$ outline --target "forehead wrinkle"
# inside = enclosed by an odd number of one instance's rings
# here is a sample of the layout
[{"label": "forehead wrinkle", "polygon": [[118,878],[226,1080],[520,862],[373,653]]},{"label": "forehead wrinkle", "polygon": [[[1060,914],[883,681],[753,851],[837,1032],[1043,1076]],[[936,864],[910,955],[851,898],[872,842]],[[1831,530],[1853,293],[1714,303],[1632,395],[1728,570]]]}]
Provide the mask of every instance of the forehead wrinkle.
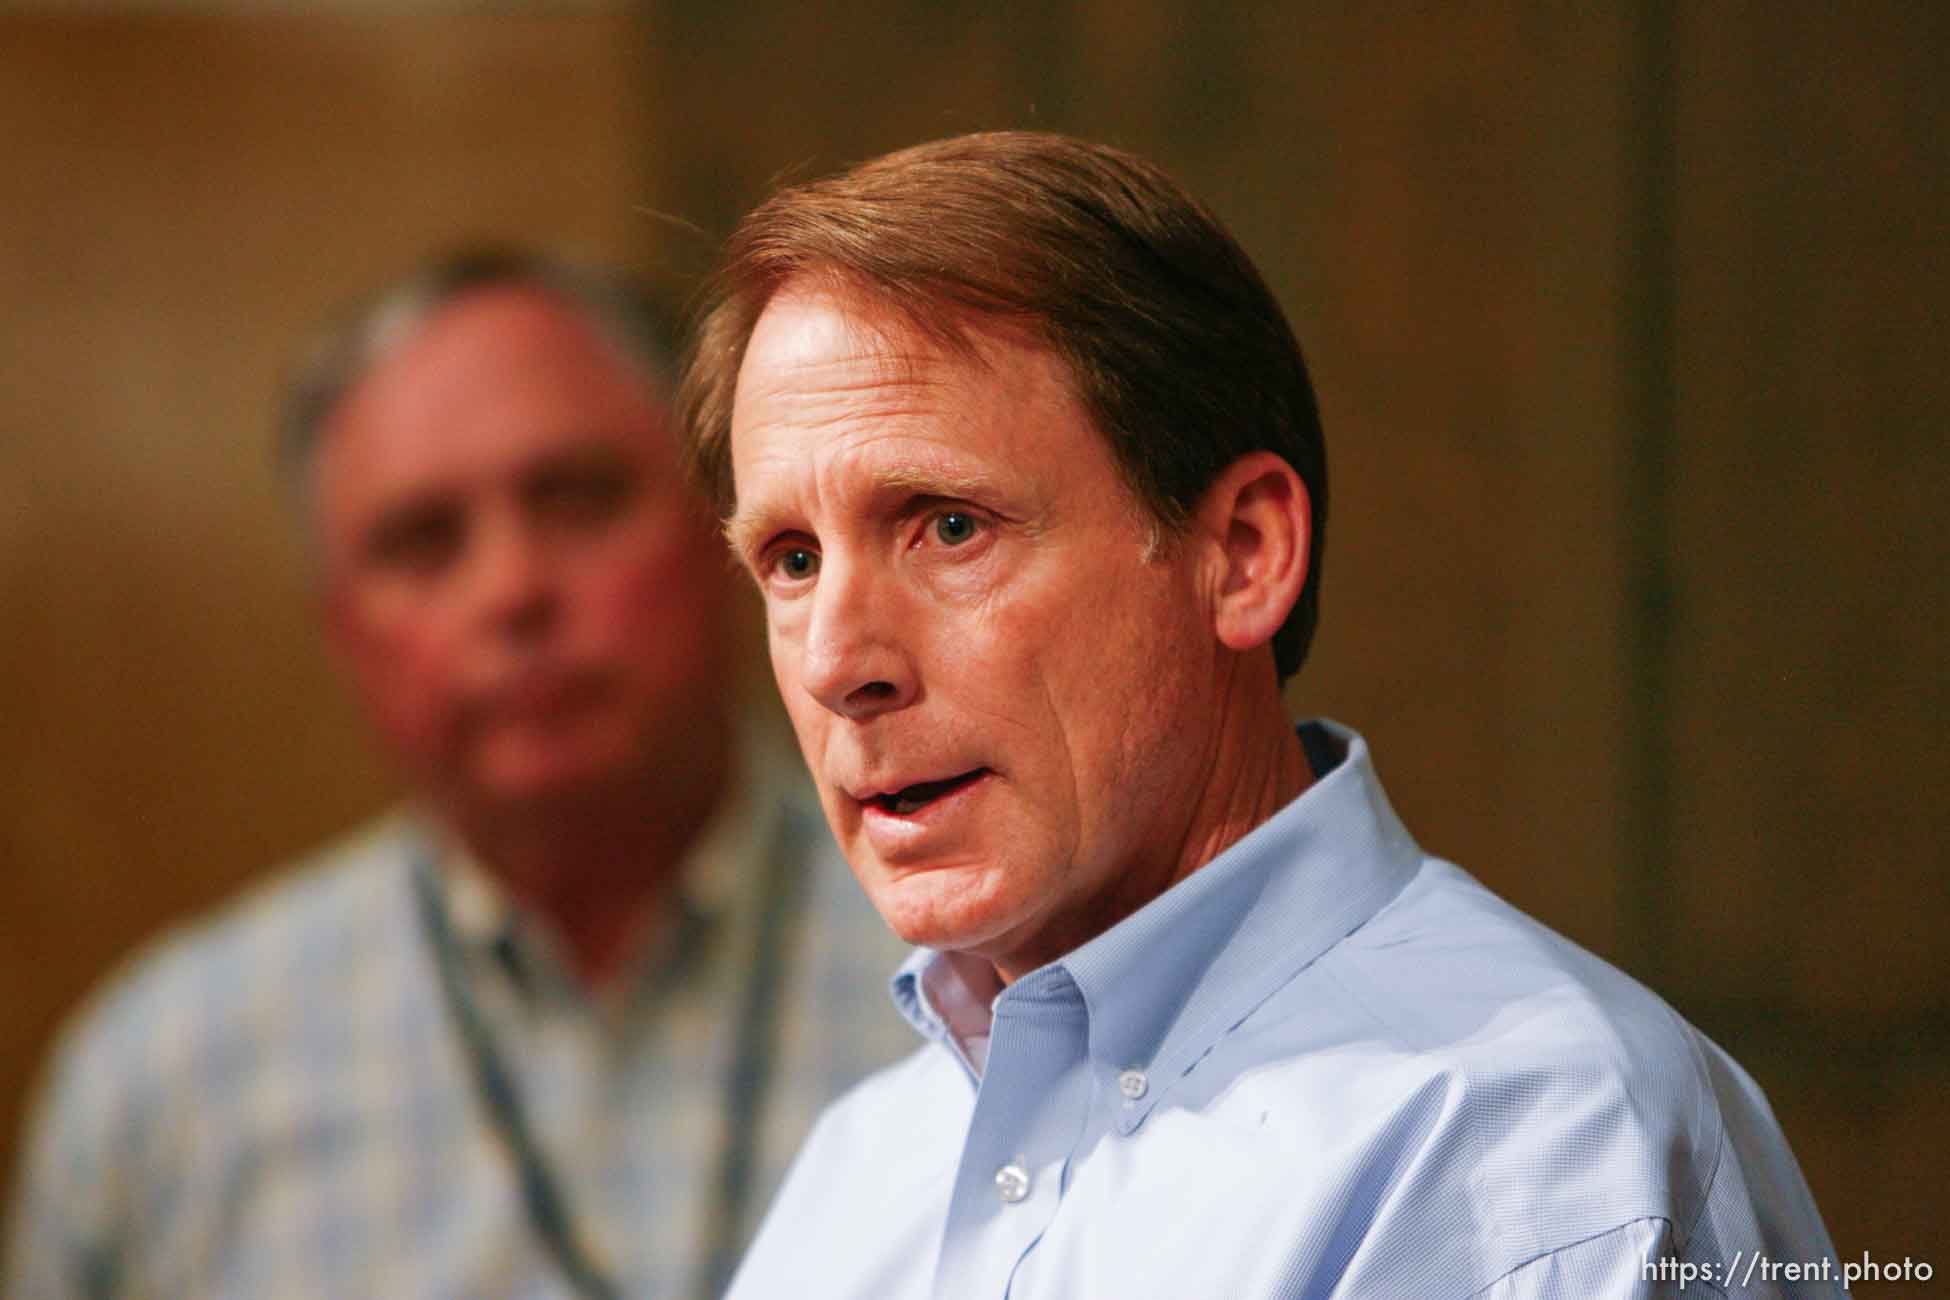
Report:
[{"label": "forehead wrinkle", "polygon": [[812,452],[812,470],[825,496],[834,501],[851,500],[861,509],[892,496],[968,497],[992,500],[1006,494],[1006,476],[996,475],[982,448],[957,447],[940,436],[945,428],[959,423],[960,413],[930,406],[913,411],[890,412],[888,422],[860,429]]},{"label": "forehead wrinkle", "polygon": [[[932,359],[876,354],[790,359],[772,366],[736,398],[739,405],[749,408],[754,401],[789,409],[793,421],[814,429],[850,418],[882,418],[926,412],[930,395],[952,388],[951,379]],[[760,425],[777,423],[783,417],[774,410]]]},{"label": "forehead wrinkle", "polygon": [[[863,392],[889,395],[907,389],[923,391],[949,386],[956,371],[967,370],[985,378],[994,374],[992,360],[964,323],[943,317],[939,329],[926,327],[932,323],[853,285],[798,278],[776,291],[753,333],[763,328],[766,316],[783,303],[823,304],[831,309],[832,335],[797,343],[784,357],[772,356],[763,377],[752,374],[752,351],[746,351],[733,403],[746,396],[747,383],[770,400],[815,401],[821,396]],[[837,380],[819,377],[837,372]]]}]

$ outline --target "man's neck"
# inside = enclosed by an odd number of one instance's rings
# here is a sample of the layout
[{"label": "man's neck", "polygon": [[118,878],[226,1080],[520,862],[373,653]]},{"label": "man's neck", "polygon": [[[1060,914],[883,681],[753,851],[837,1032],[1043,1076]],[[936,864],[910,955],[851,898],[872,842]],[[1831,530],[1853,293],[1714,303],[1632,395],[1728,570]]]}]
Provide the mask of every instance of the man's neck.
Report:
[{"label": "man's neck", "polygon": [[660,923],[675,897],[685,860],[720,803],[728,783],[722,779],[683,791],[658,791],[679,798],[578,801],[578,807],[535,810],[455,827],[462,841],[485,872],[520,907],[545,919],[562,941],[576,976],[591,990],[603,989],[620,977],[648,931]]},{"label": "man's neck", "polygon": [[1205,865],[1302,794],[1316,779],[1295,728],[1279,709],[1241,710],[1232,716],[1236,728],[1218,748],[1194,811],[1172,884]]}]

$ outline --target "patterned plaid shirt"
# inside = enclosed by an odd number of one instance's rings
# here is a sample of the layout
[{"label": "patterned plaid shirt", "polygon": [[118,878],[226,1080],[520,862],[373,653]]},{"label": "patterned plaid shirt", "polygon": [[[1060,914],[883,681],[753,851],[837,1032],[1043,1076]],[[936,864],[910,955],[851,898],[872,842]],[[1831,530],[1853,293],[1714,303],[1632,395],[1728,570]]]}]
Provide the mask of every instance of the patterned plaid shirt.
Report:
[{"label": "patterned plaid shirt", "polygon": [[[76,1296],[567,1296],[576,1292],[536,1227],[520,1153],[486,1101],[478,1064],[441,978],[441,929],[464,997],[506,1071],[532,1144],[584,1253],[624,1296],[712,1295],[821,1104],[873,1067],[913,1048],[912,1035],[886,1007],[885,979],[904,951],[866,904],[810,802],[768,800],[721,818],[694,855],[679,916],[647,941],[639,977],[597,1000],[572,978],[553,939],[411,818],[395,818],[265,886],[215,919],[162,942],[100,994],[61,1040],[32,1126],[12,1218],[4,1294],[15,1299]],[[415,897],[437,906],[446,924],[429,927]]]}]

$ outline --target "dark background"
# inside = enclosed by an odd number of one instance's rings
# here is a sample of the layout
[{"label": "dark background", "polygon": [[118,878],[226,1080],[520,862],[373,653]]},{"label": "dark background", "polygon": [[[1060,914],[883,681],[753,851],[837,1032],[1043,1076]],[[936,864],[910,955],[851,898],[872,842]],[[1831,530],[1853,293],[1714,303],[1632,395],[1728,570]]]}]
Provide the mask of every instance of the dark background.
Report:
[{"label": "dark background", "polygon": [[1949,486],[1950,6],[1934,4],[1232,4],[1147,0],[1062,5],[875,0],[843,6],[668,0],[639,7],[382,5],[348,16],[0,15],[0,789],[0,1150],[5,1169],[31,1077],[58,1019],[134,945],[390,798],[314,640],[296,531],[273,484],[267,448],[276,380],[298,337],[327,307],[460,235],[516,235],[630,260],[679,285],[768,184],[946,133],[1009,124],[1073,130],[1149,154],[1213,204],[1267,274],[1310,353],[1329,431],[1334,493],[1321,642],[1291,701],[1364,729],[1405,818],[1425,844],[1652,985],[1737,1054],[1770,1093],[1844,1259],[1913,1257],[1950,1271],[1950,960],[1946,833],[1946,540],[1934,508]]}]

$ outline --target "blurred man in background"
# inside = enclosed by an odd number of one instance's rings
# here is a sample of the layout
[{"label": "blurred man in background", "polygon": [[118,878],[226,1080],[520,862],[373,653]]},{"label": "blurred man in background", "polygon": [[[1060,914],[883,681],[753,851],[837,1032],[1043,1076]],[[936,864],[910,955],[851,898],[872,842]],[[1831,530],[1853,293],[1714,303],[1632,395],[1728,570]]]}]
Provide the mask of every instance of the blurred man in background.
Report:
[{"label": "blurred man in background", "polygon": [[322,337],[290,393],[281,454],[307,519],[326,637],[413,796],[410,808],[270,882],[214,919],[169,938],[110,983],[63,1036],[32,1125],[9,1236],[6,1295],[714,1296],[770,1186],[820,1103],[901,1044],[879,1026],[889,937],[860,899],[789,762],[754,739],[738,697],[725,566],[710,515],[684,487],[667,410],[670,349],[660,315],[622,276],[527,254],[486,252],[447,258],[383,292]]}]

